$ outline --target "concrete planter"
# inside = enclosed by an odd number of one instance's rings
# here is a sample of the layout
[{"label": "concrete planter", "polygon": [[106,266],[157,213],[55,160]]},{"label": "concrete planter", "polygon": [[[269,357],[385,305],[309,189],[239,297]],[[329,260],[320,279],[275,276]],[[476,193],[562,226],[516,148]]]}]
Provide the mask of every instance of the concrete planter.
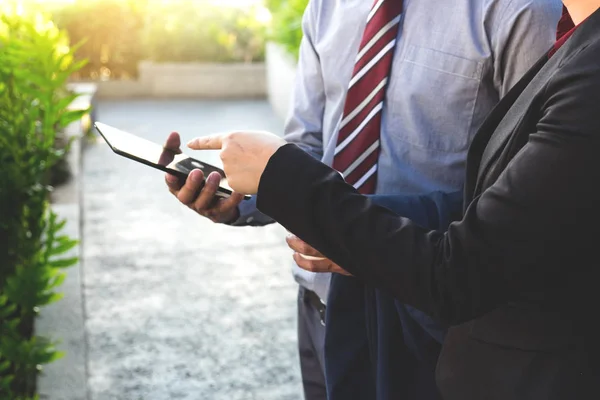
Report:
[{"label": "concrete planter", "polygon": [[184,97],[217,98],[254,98],[266,96],[266,78],[265,65],[261,63],[217,64],[205,63],[157,63],[144,61],[139,64],[139,80],[125,81],[104,81],[98,83],[98,96],[102,98],[160,97]]},{"label": "concrete planter", "polygon": [[276,114],[283,119],[287,118],[290,110],[297,67],[296,59],[278,44],[268,42],[266,52],[267,97]]},{"label": "concrete planter", "polygon": [[[38,378],[37,387],[41,399],[55,400],[83,400],[88,398],[87,387],[87,356],[85,324],[84,299],[82,283],[82,267],[80,258],[79,264],[65,270],[66,278],[64,282],[57,290],[65,296],[59,301],[46,306],[36,321],[35,329],[37,334],[61,341],[57,348],[65,353],[65,357],[45,366]],[[74,139],[67,157],[71,178],[67,183],[56,188],[51,196],[51,209],[62,219],[66,219],[65,233],[74,239],[81,240],[81,213],[80,206],[81,194],[80,190],[82,177],[81,164],[82,137],[90,126],[90,115],[86,115],[80,120],[72,123],[64,129],[66,135]],[[69,89],[81,95],[70,105],[70,109],[81,110],[90,108],[97,89],[96,84],[85,84],[78,83],[69,85]],[[69,256],[81,258],[81,244],[70,250]]]}]

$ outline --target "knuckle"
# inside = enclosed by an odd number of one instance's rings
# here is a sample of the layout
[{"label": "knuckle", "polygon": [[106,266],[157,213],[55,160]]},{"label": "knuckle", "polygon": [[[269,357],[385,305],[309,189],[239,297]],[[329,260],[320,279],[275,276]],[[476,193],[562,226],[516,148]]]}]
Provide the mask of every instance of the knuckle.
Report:
[{"label": "knuckle", "polygon": [[211,212],[204,210],[198,210],[197,213],[201,215],[201,216],[212,220],[213,216]]},{"label": "knuckle", "polygon": [[230,211],[234,208],[232,205],[225,203],[221,203],[214,207],[213,209],[215,214],[218,215],[222,215]]},{"label": "knuckle", "polygon": [[198,213],[204,216],[207,212],[204,206],[204,204],[197,202],[195,202],[191,208],[192,208]]},{"label": "knuckle", "polygon": [[240,136],[239,132],[235,131],[233,132],[229,132],[227,135],[227,139],[230,141],[235,141],[240,138],[238,137]]},{"label": "knuckle", "polygon": [[236,206],[235,205],[231,200],[231,197],[230,197],[226,199],[218,202],[215,208],[218,212],[225,212],[229,211]]},{"label": "knuckle", "polygon": [[177,195],[177,197],[180,202],[185,205],[189,205],[190,203],[190,201],[188,201],[187,197],[183,191],[179,191],[179,192]]}]

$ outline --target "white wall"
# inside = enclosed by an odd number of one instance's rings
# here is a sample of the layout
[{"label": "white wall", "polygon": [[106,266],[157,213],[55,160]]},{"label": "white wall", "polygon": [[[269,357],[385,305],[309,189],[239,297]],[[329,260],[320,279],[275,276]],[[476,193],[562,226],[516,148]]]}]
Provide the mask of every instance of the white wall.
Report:
[{"label": "white wall", "polygon": [[281,47],[274,43],[268,43],[266,50],[267,95],[269,101],[276,114],[283,119],[287,118],[289,111],[293,92],[294,82],[296,74],[296,60]]},{"label": "white wall", "polygon": [[139,66],[139,76],[138,80],[122,81],[98,81],[98,98],[157,97],[190,97],[213,98],[253,98],[266,96],[266,77],[265,64],[261,63],[243,64],[177,63],[163,63],[141,62]]}]

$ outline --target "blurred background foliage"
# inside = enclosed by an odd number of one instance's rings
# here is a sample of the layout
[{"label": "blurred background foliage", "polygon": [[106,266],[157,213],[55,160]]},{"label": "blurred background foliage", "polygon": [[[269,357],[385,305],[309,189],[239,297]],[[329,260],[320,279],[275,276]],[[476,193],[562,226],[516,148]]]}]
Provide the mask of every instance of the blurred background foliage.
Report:
[{"label": "blurred background foliage", "polygon": [[51,13],[53,22],[60,28],[66,30],[72,44],[79,44],[76,56],[78,60],[88,59],[88,64],[75,74],[72,79],[128,79],[137,77],[139,62],[143,60],[158,62],[263,62],[265,55],[265,44],[268,39],[279,44],[296,57],[302,36],[301,22],[308,0],[249,0],[245,1],[187,0],[20,0],[24,3],[41,5]]},{"label": "blurred background foliage", "polygon": [[64,269],[76,263],[78,259],[66,257],[65,253],[76,246],[76,242],[62,232],[64,225],[48,207],[53,168],[65,157],[69,143],[59,141],[65,126],[81,119],[88,110],[72,110],[68,107],[78,97],[67,89],[68,78],[86,63],[76,62],[65,33],[56,28],[47,15],[29,12],[0,3],[0,163],[2,170],[0,177],[0,399],[35,399],[36,378],[43,365],[60,357],[51,339],[35,335],[34,322],[42,307],[58,300],[62,296],[55,291],[65,278]]},{"label": "blurred background foliage", "polygon": [[196,1],[184,0],[175,0],[166,4],[149,8],[146,15],[146,23],[142,31],[143,46],[145,59],[158,62],[255,62],[264,60],[264,52],[266,36],[266,21],[261,18],[261,7],[255,5],[244,8],[232,7],[221,7]]},{"label": "blurred background foliage", "polygon": [[77,73],[73,78],[88,79],[111,78],[127,78],[137,75],[137,64],[143,53],[140,42],[140,33],[144,24],[146,4],[140,1],[120,0],[78,0],[72,3],[58,3],[51,9],[52,19],[57,26],[67,32],[71,42],[80,46],[75,54],[79,60],[88,60],[88,64]]},{"label": "blurred background foliage", "polygon": [[265,0],[266,7],[268,8],[272,16],[272,20],[269,30],[269,39],[279,44],[285,48],[288,52],[297,58],[302,37],[302,17],[309,0]]},{"label": "blurred background foliage", "polygon": [[269,14],[260,4],[252,4],[246,7],[223,6],[215,2],[192,0],[173,0],[169,1],[147,0],[77,0],[67,3],[56,3],[51,8],[52,18],[57,25],[67,31],[72,43],[83,43],[76,53],[78,58],[89,60],[89,64],[76,75],[75,79],[125,79],[137,76],[138,61],[145,60],[160,62],[259,62],[264,60],[264,52]]}]

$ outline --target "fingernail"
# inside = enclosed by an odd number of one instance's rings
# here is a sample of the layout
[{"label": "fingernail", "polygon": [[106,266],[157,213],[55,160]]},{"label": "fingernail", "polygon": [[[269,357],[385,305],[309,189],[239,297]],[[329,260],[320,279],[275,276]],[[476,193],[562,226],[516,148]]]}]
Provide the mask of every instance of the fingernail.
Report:
[{"label": "fingernail", "polygon": [[212,173],[209,177],[208,179],[210,184],[213,185],[218,185],[220,182],[221,178],[219,174],[217,173]]},{"label": "fingernail", "polygon": [[202,175],[199,170],[195,170],[191,172],[191,178],[194,183],[200,183],[204,180],[203,179]]},{"label": "fingernail", "polygon": [[197,140],[194,139],[190,140],[188,143],[187,141],[187,146],[189,147],[194,145],[196,141]]}]

